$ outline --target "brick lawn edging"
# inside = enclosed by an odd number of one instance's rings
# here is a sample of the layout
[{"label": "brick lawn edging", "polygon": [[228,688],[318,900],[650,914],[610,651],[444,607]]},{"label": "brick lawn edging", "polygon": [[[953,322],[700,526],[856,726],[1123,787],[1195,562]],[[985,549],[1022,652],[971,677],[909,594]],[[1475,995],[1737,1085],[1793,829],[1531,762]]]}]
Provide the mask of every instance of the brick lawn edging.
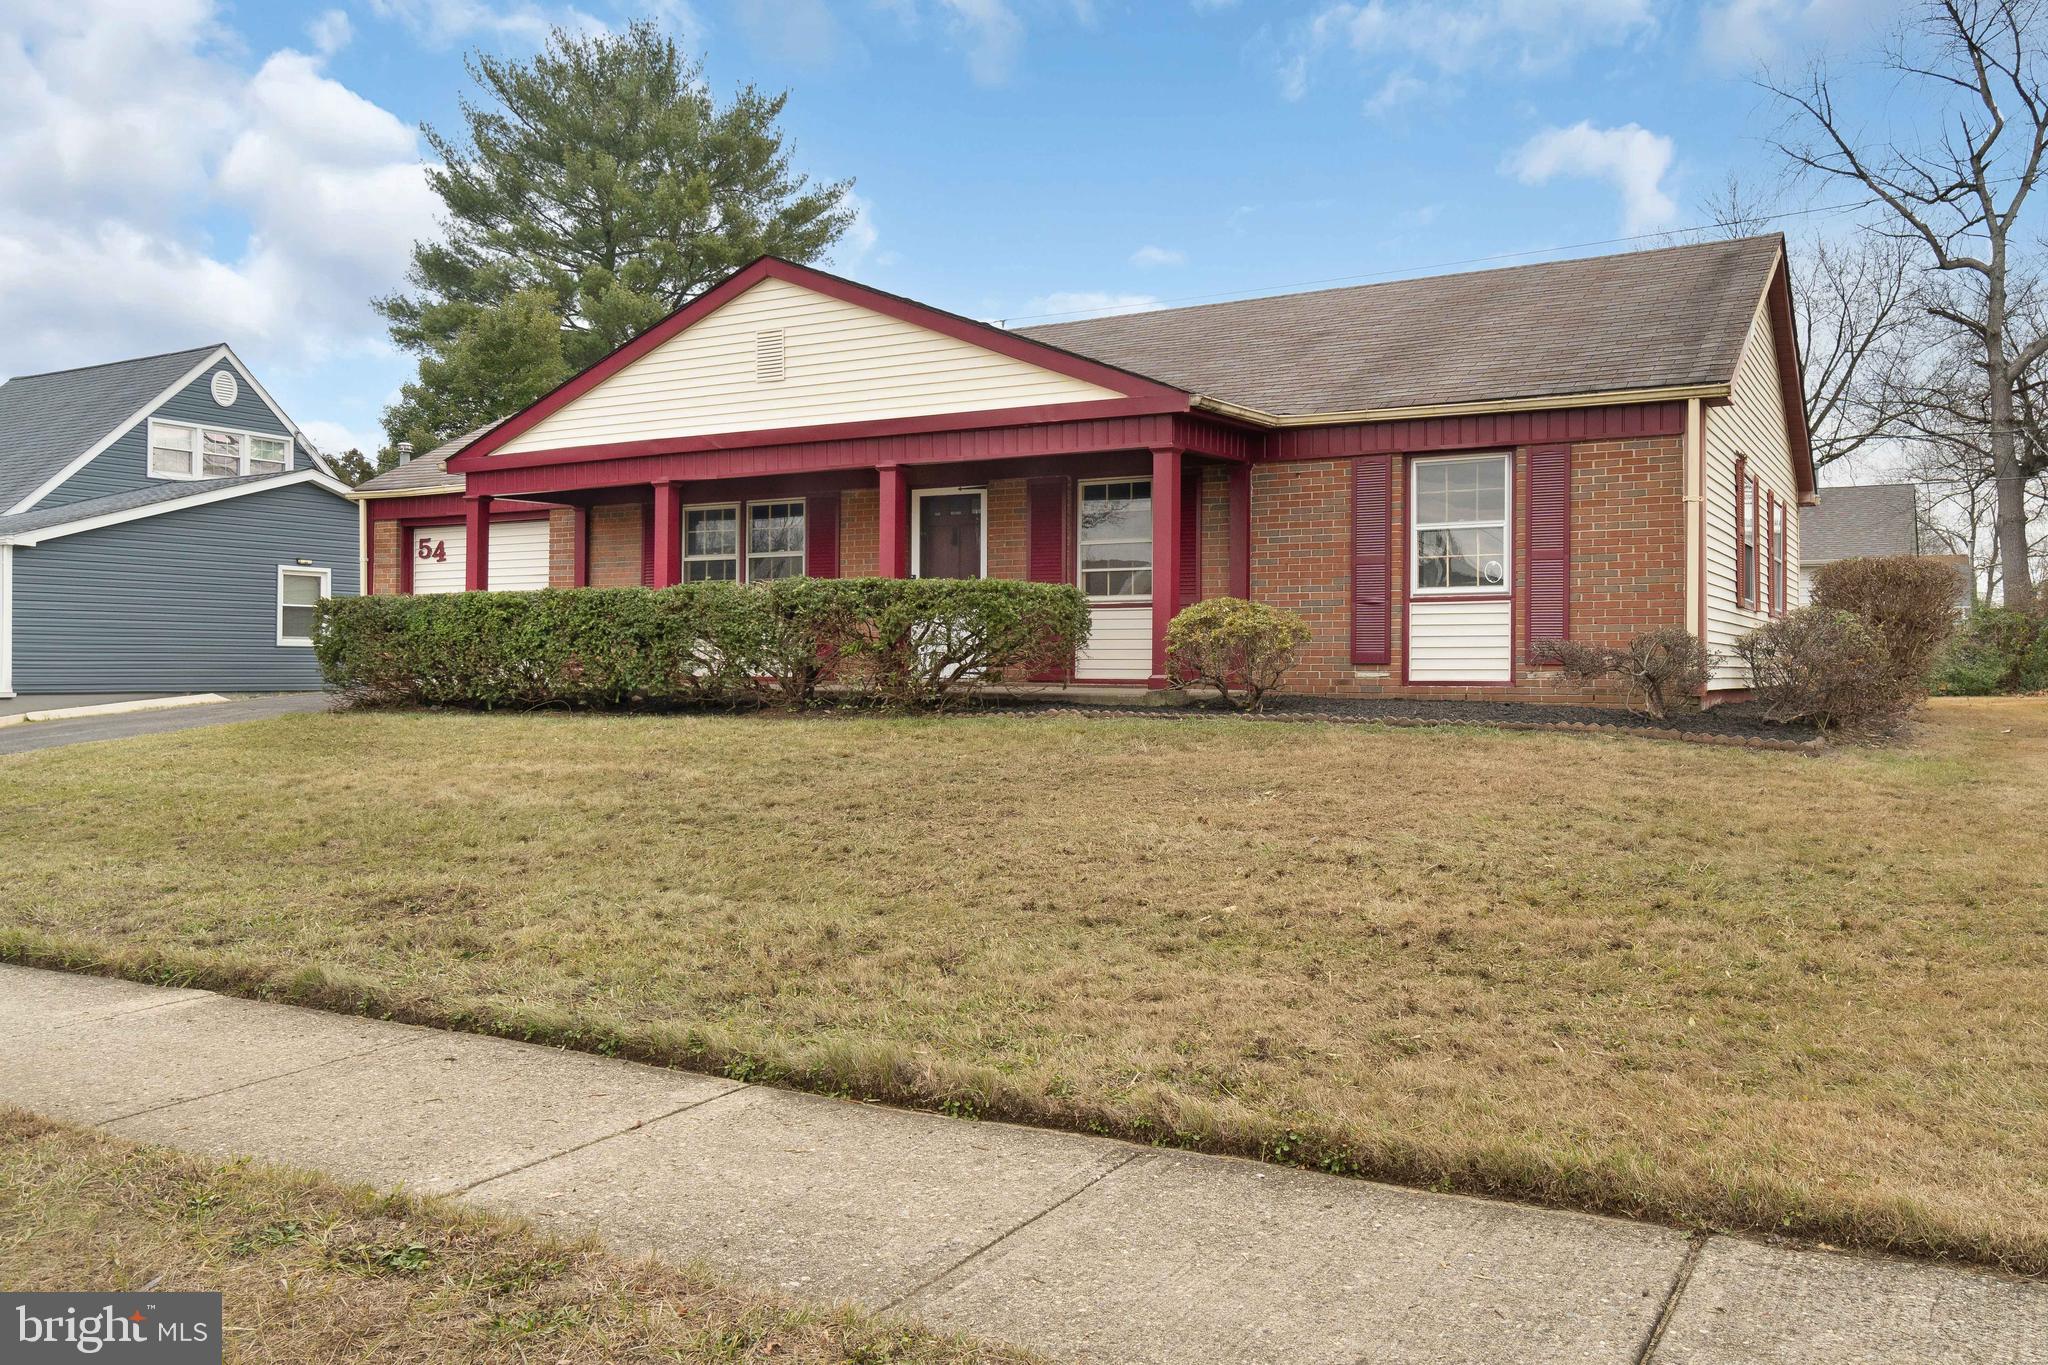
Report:
[{"label": "brick lawn edging", "polygon": [[1137,717],[1173,720],[1243,720],[1270,723],[1295,723],[1385,726],[1399,728],[1436,728],[1465,725],[1511,731],[1592,733],[1818,756],[1828,747],[1824,737],[1796,740],[1685,731],[1673,728],[1560,721],[1447,720],[1421,717],[1351,715],[1338,713],[1271,713],[1221,712],[1189,708],[1050,706],[1026,708],[996,708],[997,712],[1101,718]]}]

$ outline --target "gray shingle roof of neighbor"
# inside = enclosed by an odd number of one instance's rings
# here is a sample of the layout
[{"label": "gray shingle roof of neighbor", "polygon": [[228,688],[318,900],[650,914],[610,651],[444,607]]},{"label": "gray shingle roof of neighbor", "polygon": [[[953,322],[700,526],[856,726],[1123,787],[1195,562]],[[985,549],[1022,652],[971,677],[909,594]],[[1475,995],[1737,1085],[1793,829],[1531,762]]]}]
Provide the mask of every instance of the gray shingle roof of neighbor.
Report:
[{"label": "gray shingle roof of neighbor", "polygon": [[214,345],[91,366],[12,378],[0,387],[0,512],[13,505],[131,416],[219,346]]},{"label": "gray shingle roof of neighbor", "polygon": [[0,538],[44,529],[53,526],[107,514],[126,511],[205,493],[233,485],[252,484],[289,478],[294,471],[201,480],[179,480],[158,482],[102,497],[64,504],[39,506],[22,513],[0,517]]},{"label": "gray shingle roof of neighbor", "polygon": [[1728,383],[1784,239],[1773,235],[1019,328],[1018,334],[1136,372],[1186,391],[1281,417]]},{"label": "gray shingle roof of neighbor", "polygon": [[501,422],[502,418],[485,424],[448,441],[358,485],[358,492],[384,492],[427,491],[461,486],[464,481],[460,475],[451,475],[446,470],[446,462],[455,453]]},{"label": "gray shingle roof of neighbor", "polygon": [[1913,484],[1824,487],[1817,490],[1818,504],[1800,509],[1800,554],[1802,563],[1814,564],[1855,557],[1918,554],[1916,490]]}]

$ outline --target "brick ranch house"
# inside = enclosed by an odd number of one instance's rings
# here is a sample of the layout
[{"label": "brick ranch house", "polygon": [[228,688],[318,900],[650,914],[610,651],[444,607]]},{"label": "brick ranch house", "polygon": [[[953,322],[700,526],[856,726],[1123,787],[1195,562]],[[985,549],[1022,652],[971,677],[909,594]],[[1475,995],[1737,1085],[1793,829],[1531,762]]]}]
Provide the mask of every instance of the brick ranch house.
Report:
[{"label": "brick ranch house", "polygon": [[[1532,643],[1548,637],[1617,642],[1648,628],[1683,624],[1720,651],[1789,602],[1786,566],[1799,564],[1797,509],[1814,491],[1782,237],[1773,236],[1006,330],[775,258],[758,259],[528,408],[373,479],[359,489],[366,580],[377,593],[627,585],[785,576],[991,576],[1079,584],[1089,597],[1094,633],[1073,671],[1075,683],[1164,686],[1164,627],[1178,608],[1208,595],[1244,595],[1302,614],[1314,633],[1288,689],[1323,694],[1594,700],[1533,663]],[[1744,679],[1724,664],[1713,690],[1732,692]]]}]

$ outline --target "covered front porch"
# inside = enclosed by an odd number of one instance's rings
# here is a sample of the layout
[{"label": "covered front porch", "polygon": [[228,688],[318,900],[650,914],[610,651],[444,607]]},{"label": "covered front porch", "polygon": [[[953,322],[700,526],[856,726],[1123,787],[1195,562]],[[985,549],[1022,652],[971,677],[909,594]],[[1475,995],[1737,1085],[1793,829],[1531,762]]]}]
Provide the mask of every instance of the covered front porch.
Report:
[{"label": "covered front porch", "polygon": [[1250,594],[1250,467],[1242,454],[1214,448],[1236,434],[1224,429],[1208,450],[1182,444],[991,456],[958,438],[880,452],[766,450],[670,453],[626,458],[521,462],[521,456],[485,456],[467,471],[463,500],[466,587],[479,590],[491,583],[492,529],[506,526],[502,504],[553,504],[572,520],[574,584],[663,586],[698,581],[761,581],[788,576],[998,578],[1075,584],[1089,599],[1093,631],[1070,680],[1079,683],[1166,687],[1165,630],[1176,611],[1205,596]]}]

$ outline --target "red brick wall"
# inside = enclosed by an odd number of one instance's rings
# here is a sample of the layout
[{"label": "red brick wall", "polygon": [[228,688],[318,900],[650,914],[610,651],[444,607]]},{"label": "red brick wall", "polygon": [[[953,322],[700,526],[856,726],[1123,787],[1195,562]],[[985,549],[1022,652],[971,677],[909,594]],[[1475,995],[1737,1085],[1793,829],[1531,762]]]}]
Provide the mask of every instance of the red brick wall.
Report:
[{"label": "red brick wall", "polygon": [[877,576],[879,495],[875,488],[846,490],[841,496],[840,521],[840,574],[847,578]]},{"label": "red brick wall", "polygon": [[399,573],[400,557],[404,543],[399,524],[394,521],[379,521],[370,524],[371,595],[396,595],[399,591]]},{"label": "red brick wall", "polygon": [[1202,466],[1200,472],[1200,502],[1199,551],[1201,559],[1199,582],[1201,595],[1204,599],[1229,595],[1229,482],[1227,469],[1216,466]]},{"label": "red brick wall", "polygon": [[[1354,668],[1350,661],[1349,576],[1350,462],[1345,460],[1261,465],[1253,468],[1252,589],[1254,598],[1298,612],[1314,634],[1284,686],[1287,691],[1335,695],[1397,695],[1450,699],[1530,699],[1620,703],[1627,698],[1618,688],[1598,694],[1564,684],[1552,672],[1527,665],[1526,601],[1518,594],[1513,620],[1516,682],[1510,687],[1411,687],[1401,683],[1404,662],[1406,561],[1405,470],[1397,458],[1394,486],[1392,661],[1385,669]],[[1618,642],[1657,625],[1682,624],[1684,595],[1683,442],[1679,437],[1581,444],[1572,450],[1571,636],[1579,641]],[[1525,535],[1519,522],[1525,505],[1526,460],[1518,453],[1515,463],[1516,583],[1526,583]],[[1211,572],[1205,543],[1205,583]]]},{"label": "red brick wall", "polygon": [[647,507],[641,503],[600,504],[590,509],[587,536],[587,552],[589,567],[589,585],[595,587],[629,587],[642,585],[644,530]]},{"label": "red brick wall", "polygon": [[555,588],[567,588],[576,586],[577,569],[576,534],[578,511],[574,508],[556,508],[549,513],[549,586]]},{"label": "red brick wall", "polygon": [[1028,578],[1028,554],[1029,534],[1026,483],[1023,479],[992,480],[988,485],[986,503],[987,573],[989,577],[1022,580]]}]

